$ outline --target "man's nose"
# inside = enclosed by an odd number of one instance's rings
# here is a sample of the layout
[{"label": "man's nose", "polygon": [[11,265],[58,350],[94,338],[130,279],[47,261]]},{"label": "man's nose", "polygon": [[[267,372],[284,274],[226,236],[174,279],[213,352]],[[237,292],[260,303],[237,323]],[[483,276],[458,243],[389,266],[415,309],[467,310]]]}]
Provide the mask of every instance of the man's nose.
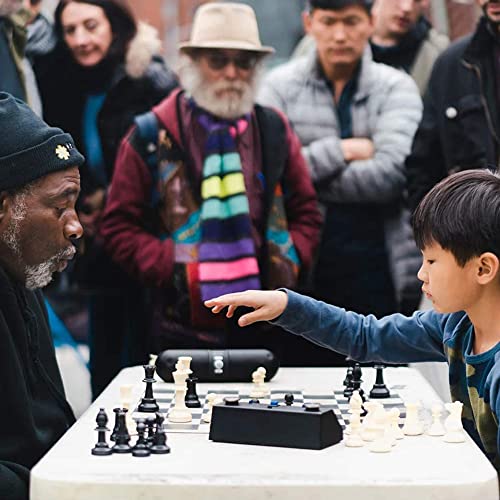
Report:
[{"label": "man's nose", "polygon": [[77,240],[83,236],[83,228],[76,213],[72,219],[67,222],[64,228],[65,237],[73,243]]},{"label": "man's nose", "polygon": [[224,71],[224,75],[226,79],[230,79],[232,80],[237,78],[238,74],[238,70],[234,62],[235,61],[229,61],[227,65],[225,66]]},{"label": "man's nose", "polygon": [[400,6],[401,10],[405,13],[410,12],[413,8],[414,0],[400,0]]}]

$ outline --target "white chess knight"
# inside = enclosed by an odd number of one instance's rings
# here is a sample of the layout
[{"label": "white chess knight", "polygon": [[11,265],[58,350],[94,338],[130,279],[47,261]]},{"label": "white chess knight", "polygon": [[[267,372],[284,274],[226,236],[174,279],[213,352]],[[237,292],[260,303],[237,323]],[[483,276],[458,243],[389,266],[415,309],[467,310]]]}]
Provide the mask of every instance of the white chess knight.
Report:
[{"label": "white chess knight", "polygon": [[180,356],[177,361],[176,366],[175,366],[177,371],[181,371],[185,373],[186,373],[186,379],[188,375],[192,374],[192,369],[191,371],[190,366],[192,359],[192,357],[188,356]]},{"label": "white chess knight", "polygon": [[403,431],[404,435],[409,436],[415,436],[423,434],[424,431],[423,424],[419,418],[418,412],[421,406],[419,402],[405,402],[406,416],[405,421],[403,427]]},{"label": "white chess knight", "polygon": [[433,405],[431,410],[432,414],[432,422],[427,432],[428,436],[443,436],[445,433],[445,429],[441,421],[442,409],[442,405],[438,404]]},{"label": "white chess knight", "polygon": [[460,443],[465,441],[465,434],[462,423],[461,417],[463,405],[460,401],[456,401],[452,403],[446,403],[445,406],[447,410],[451,414],[445,419],[444,426],[446,432],[444,436],[444,441],[450,443]]},{"label": "white chess knight", "polygon": [[185,365],[177,361],[176,367],[180,368],[172,373],[175,385],[174,386],[175,391],[174,398],[174,406],[168,414],[168,421],[174,423],[187,423],[192,421],[192,414],[185,404],[185,395],[187,391],[186,380],[191,370],[186,371]]},{"label": "white chess knight", "polygon": [[254,385],[249,395],[253,398],[259,398],[267,396],[269,393],[269,391],[265,384],[266,370],[264,367],[258,367],[252,374],[252,381]]},{"label": "white chess knight", "polygon": [[208,423],[212,422],[211,421],[212,416],[213,406],[217,401],[217,395],[214,393],[208,393],[206,397],[206,398],[208,405],[208,412],[204,413],[202,417],[203,422]]}]

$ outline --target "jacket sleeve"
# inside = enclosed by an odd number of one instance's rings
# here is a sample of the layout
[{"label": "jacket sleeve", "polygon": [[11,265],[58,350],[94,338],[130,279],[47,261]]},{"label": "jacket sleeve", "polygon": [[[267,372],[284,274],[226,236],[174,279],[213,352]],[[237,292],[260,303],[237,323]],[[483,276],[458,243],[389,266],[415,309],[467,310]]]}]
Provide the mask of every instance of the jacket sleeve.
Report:
[{"label": "jacket sleeve", "polygon": [[285,184],[287,192],[285,197],[286,203],[286,211],[289,229],[292,239],[301,259],[301,264],[307,268],[311,265],[314,253],[319,241],[319,236],[322,219],[318,209],[315,191],[304,159],[301,153],[301,145],[297,136],[293,131],[287,119],[283,116],[287,132],[288,156],[285,172]]},{"label": "jacket sleeve", "polygon": [[424,361],[446,361],[443,346],[443,337],[449,315],[439,315],[433,311],[417,312],[411,317],[395,314],[379,319],[372,315],[364,316],[287,290],[288,304],[283,314],[272,322],[290,332],[303,337],[323,347],[331,349],[361,362],[402,363]]},{"label": "jacket sleeve", "polygon": [[436,98],[439,92],[437,85],[442,75],[438,58],[433,69],[424,99],[424,105],[423,116],[414,139],[411,152],[406,161],[407,188],[409,208],[413,212],[427,192],[436,184],[447,175],[438,126],[438,112],[436,104]]},{"label": "jacket sleeve", "polygon": [[100,234],[106,249],[114,261],[124,268],[131,275],[147,286],[161,287],[167,285],[171,277],[174,263],[173,246],[170,239],[163,241],[146,230],[147,224],[147,206],[151,193],[152,182],[149,170],[138,153],[130,143],[130,138],[134,133],[135,127],[123,140],[119,150],[112,182],[109,191],[100,229]]},{"label": "jacket sleeve", "polygon": [[0,498],[3,500],[28,500],[29,496],[29,470],[23,466],[6,461],[0,461]]},{"label": "jacket sleeve", "polygon": [[[382,100],[383,104],[380,109],[371,139],[374,145],[374,155],[371,159],[353,161],[336,177],[329,181],[328,187],[318,186],[321,194],[321,201],[332,202],[387,203],[401,199],[406,186],[405,165],[405,160],[411,149],[412,140],[422,114],[422,102],[416,86],[409,76],[403,75],[390,88]],[[320,141],[330,141],[329,137]],[[313,142],[310,146],[316,147]]]}]

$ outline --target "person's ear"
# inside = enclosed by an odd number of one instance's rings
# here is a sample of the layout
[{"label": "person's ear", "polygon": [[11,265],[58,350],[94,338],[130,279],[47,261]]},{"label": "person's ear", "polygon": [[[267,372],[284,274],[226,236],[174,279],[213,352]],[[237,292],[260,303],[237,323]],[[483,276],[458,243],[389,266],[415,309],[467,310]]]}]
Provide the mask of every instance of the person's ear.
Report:
[{"label": "person's ear", "polygon": [[11,205],[11,196],[5,191],[1,191],[0,194],[0,224],[1,224],[6,220],[7,220]]},{"label": "person's ear", "polygon": [[500,263],[498,258],[494,253],[490,252],[485,252],[478,257],[477,262],[477,280],[479,284],[485,285],[489,283],[497,277],[500,266]]},{"label": "person's ear", "polygon": [[304,11],[302,14],[302,19],[305,33],[311,35],[311,31],[312,17],[311,19],[312,13],[309,11]]}]

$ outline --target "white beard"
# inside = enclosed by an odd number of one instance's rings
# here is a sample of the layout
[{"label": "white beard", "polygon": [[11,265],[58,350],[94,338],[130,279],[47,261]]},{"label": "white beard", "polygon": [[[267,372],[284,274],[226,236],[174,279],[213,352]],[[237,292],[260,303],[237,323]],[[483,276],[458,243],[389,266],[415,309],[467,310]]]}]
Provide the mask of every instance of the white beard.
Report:
[{"label": "white beard", "polygon": [[[200,70],[196,62],[187,56],[182,56],[178,72],[181,85],[185,90],[195,101],[198,105],[215,116],[224,119],[235,119],[252,112],[255,101],[255,97],[261,72],[259,65],[255,68],[254,73],[249,83],[240,80],[229,82],[226,80],[221,80],[214,83],[208,83],[204,81]],[[222,90],[233,90],[229,95],[222,97],[217,97],[217,92]]]}]

